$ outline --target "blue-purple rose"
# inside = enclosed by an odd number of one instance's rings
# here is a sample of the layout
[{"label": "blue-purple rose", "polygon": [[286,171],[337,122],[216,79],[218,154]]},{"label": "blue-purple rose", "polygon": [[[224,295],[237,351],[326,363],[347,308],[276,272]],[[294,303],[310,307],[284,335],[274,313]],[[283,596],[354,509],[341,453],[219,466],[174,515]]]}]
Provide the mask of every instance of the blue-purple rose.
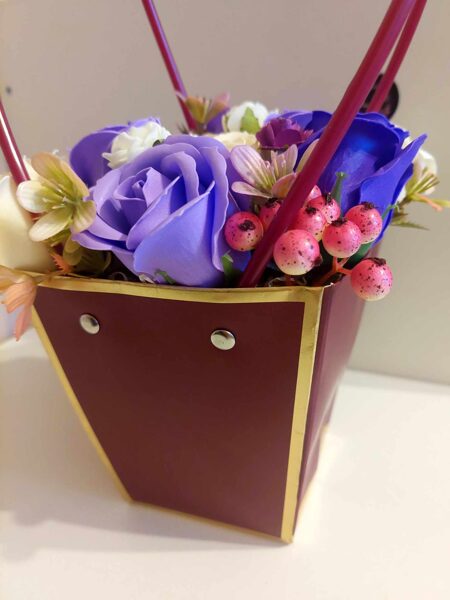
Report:
[{"label": "blue-purple rose", "polygon": [[169,137],[161,144],[145,151],[130,163],[110,171],[100,179],[91,191],[97,212],[95,220],[88,230],[73,236],[82,246],[96,250],[111,250],[126,267],[138,275],[145,275],[162,284],[168,277],[183,285],[205,287],[224,286],[223,256],[230,253],[236,268],[243,269],[249,259],[249,253],[231,253],[225,241],[223,231],[225,220],[239,209],[230,193],[227,173],[231,168],[228,150],[219,142],[211,138],[180,135]]},{"label": "blue-purple rose", "polygon": [[[402,147],[409,133],[394,125],[383,115],[376,113],[361,113],[354,120],[348,132],[317,183],[324,194],[331,192],[335,182],[337,172],[343,172],[347,175],[343,182],[341,203],[343,215],[352,207],[363,202],[372,202],[385,217],[384,230],[390,221],[393,212],[388,208],[393,205],[407,180],[411,177],[413,169],[412,162],[427,136],[421,136],[402,149]],[[280,116],[305,130],[311,130],[311,134],[305,142],[298,145],[300,159],[310,145],[322,135],[325,127],[331,118],[331,114],[323,111],[287,111]],[[270,120],[261,131],[271,127]],[[282,135],[288,135],[285,128]]]},{"label": "blue-purple rose", "polygon": [[80,178],[85,182],[88,187],[92,187],[103,175],[110,171],[107,160],[102,155],[111,151],[112,144],[117,135],[133,126],[138,126],[143,125],[151,121],[159,122],[158,118],[150,117],[148,118],[130,122],[126,125],[120,125],[108,126],[89,134],[81,139],[72,149],[70,153],[70,165]]}]

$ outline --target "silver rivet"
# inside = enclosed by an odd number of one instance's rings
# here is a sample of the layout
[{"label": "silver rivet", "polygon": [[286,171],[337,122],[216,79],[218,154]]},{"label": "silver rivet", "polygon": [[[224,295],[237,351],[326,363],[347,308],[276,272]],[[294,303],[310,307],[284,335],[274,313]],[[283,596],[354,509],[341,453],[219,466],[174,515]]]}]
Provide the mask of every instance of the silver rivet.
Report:
[{"label": "silver rivet", "polygon": [[91,314],[85,313],[80,316],[79,321],[81,327],[86,333],[94,335],[98,333],[100,329],[100,325],[97,319]]},{"label": "silver rivet", "polygon": [[211,341],[213,345],[217,348],[221,350],[230,350],[234,347],[236,342],[235,337],[232,332],[223,329],[219,329],[214,331],[211,335]]}]

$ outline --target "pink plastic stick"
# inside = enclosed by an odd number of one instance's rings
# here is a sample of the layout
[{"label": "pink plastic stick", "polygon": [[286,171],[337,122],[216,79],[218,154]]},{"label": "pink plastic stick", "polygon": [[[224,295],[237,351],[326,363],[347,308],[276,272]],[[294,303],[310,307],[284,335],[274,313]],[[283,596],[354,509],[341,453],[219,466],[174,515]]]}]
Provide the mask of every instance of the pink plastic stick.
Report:
[{"label": "pink plastic stick", "polygon": [[367,96],[398,37],[415,0],[393,0],[360,66],[302,171],[296,180],[273,222],[255,251],[239,283],[240,287],[255,287],[264,271],[266,265],[272,256],[274,245],[280,236],[286,231],[327,165],[350,127],[355,117]]},{"label": "pink plastic stick", "polygon": [[29,179],[28,174],[21,155],[18,149],[15,139],[8,121],[4,107],[0,99],[0,145],[13,179],[17,185]]},{"label": "pink plastic stick", "polygon": [[367,110],[369,112],[379,112],[381,109],[386,99],[400,67],[406,55],[424,10],[427,0],[417,0],[413,8],[405,25],[401,35],[384,74],[381,79]]},{"label": "pink plastic stick", "polygon": [[180,95],[186,98],[187,94],[176,63],[154,4],[153,0],[141,0],[160,51],[168,73],[175,91],[188,127],[191,130],[195,130],[195,122],[186,106],[179,96]]}]

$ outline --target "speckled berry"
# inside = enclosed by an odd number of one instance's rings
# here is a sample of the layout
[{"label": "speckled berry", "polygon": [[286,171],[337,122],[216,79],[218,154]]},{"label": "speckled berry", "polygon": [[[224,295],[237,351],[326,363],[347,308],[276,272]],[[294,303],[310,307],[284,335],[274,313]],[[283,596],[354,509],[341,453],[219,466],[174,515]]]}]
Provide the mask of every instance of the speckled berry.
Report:
[{"label": "speckled berry", "polygon": [[361,233],[357,225],[346,219],[341,218],[334,221],[325,228],[322,238],[322,242],[327,252],[331,255],[338,258],[348,258],[357,252],[361,245]]},{"label": "speckled berry", "polygon": [[362,236],[362,243],[369,243],[377,239],[381,232],[383,224],[382,216],[372,203],[366,202],[353,207],[346,213],[345,218],[355,223],[360,229]]},{"label": "speckled berry", "polygon": [[323,196],[322,195],[322,193],[318,185],[315,185],[311,191],[307,199],[307,201],[311,200],[315,198]]},{"label": "speckled berry", "polygon": [[289,230],[279,237],[275,245],[273,257],[276,264],[281,271],[288,275],[297,276],[305,274],[315,267],[320,265],[322,261],[319,244],[311,234],[303,230]]},{"label": "speckled berry", "polygon": [[259,217],[263,225],[264,231],[266,231],[272,222],[280,207],[281,206],[279,202],[270,200],[265,205],[261,207]]},{"label": "speckled berry", "polygon": [[389,293],[392,287],[393,276],[391,271],[385,260],[380,258],[367,258],[358,263],[351,271],[351,285],[356,294],[362,299],[371,301],[383,299]]},{"label": "speckled berry", "polygon": [[334,221],[340,217],[341,211],[339,204],[335,200],[329,196],[324,196],[320,195],[313,198],[307,201],[307,206],[311,206],[318,209],[322,212],[326,219],[329,224]]},{"label": "speckled berry", "polygon": [[248,251],[255,248],[262,238],[264,233],[263,226],[260,220],[255,214],[248,212],[238,212],[231,216],[226,222],[224,232],[226,241],[232,249],[240,251]]},{"label": "speckled berry", "polygon": [[311,206],[305,206],[300,209],[294,222],[292,228],[305,230],[313,235],[317,241],[321,240],[324,229],[327,224],[327,220],[320,210]]}]

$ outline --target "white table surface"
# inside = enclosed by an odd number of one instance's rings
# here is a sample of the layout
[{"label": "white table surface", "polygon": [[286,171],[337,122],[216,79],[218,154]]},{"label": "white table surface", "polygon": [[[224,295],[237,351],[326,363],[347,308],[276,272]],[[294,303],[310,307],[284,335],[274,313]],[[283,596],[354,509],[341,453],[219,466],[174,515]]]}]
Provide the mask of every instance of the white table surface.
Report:
[{"label": "white table surface", "polygon": [[0,454],[1,460],[0,501],[2,557],[0,568],[0,597],[4,600],[78,600],[82,599],[135,600],[448,600],[450,596],[450,388],[350,371],[341,386],[331,424],[325,440],[319,469],[304,505],[294,544],[287,546],[154,509],[129,504],[123,501],[77,420],[33,330],[19,344],[11,340],[0,345]]}]

